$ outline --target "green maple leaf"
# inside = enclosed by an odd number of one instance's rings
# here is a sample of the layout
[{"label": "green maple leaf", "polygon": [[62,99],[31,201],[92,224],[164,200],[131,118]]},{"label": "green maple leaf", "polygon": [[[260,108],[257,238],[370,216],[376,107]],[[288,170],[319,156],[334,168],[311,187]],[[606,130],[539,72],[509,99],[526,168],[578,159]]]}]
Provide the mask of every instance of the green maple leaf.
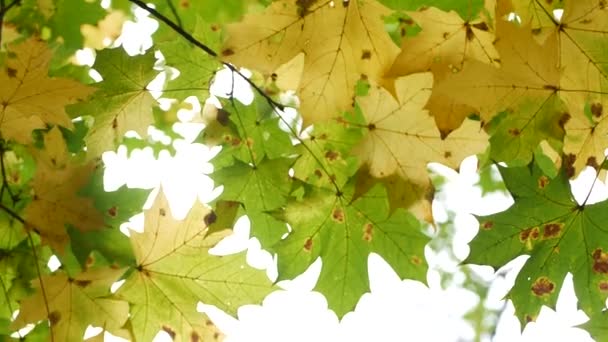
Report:
[{"label": "green maple leaf", "polygon": [[608,296],[608,231],[603,227],[608,217],[608,200],[591,205],[580,205],[576,203],[571,194],[567,176],[564,170],[554,179],[545,176],[537,164],[525,167],[507,168],[498,166],[507,188],[515,198],[515,203],[506,211],[492,215],[478,217],[480,228],[478,235],[470,244],[471,254],[465,262],[488,265],[499,268],[518,256],[526,254],[530,256],[517,278],[514,286],[509,295],[515,307],[517,317],[523,322],[536,319],[542,305],[554,308],[564,278],[569,271],[573,274],[575,291],[580,307],[588,313],[600,312],[605,306],[605,301]]},{"label": "green maple leaf", "polygon": [[351,201],[353,190],[352,185],[345,188],[349,191],[341,195],[322,189],[312,189],[307,197],[302,200],[290,202],[282,214],[292,228],[292,232],[274,248],[278,255],[279,279],[292,278],[304,271],[318,257],[322,257],[323,265],[316,289],[325,295],[331,308],[340,317],[352,310],[359,299],[370,288],[367,273],[367,260],[371,252],[378,253],[391,265],[400,277],[425,281],[427,268],[424,258],[424,248],[429,239],[421,230],[420,222],[404,210],[398,209],[390,216],[389,205],[384,188],[378,185],[355,201]]},{"label": "green maple leaf", "polygon": [[[189,96],[196,95],[201,101],[209,97],[209,84],[211,83],[216,71],[221,65],[219,61],[191,43],[180,37],[157,44],[163,54],[167,65],[178,69],[180,73],[176,79],[170,81],[164,90],[165,96],[174,98],[181,100]],[[218,28],[213,29],[210,25],[206,24],[199,18],[192,33],[193,37],[204,43],[212,49],[216,49],[220,43],[220,37]]]},{"label": "green maple leaf", "polygon": [[145,55],[129,57],[122,48],[102,50],[98,53],[93,67],[103,76],[103,81],[96,85],[99,90],[85,102],[68,107],[68,111],[74,116],[89,115],[94,117],[95,121],[86,138],[88,155],[99,156],[102,152],[115,149],[127,131],[133,130],[143,137],[147,136],[147,128],[153,122],[152,109],[156,102],[146,88],[149,82],[158,74],[153,68],[155,61],[153,50],[148,51]]},{"label": "green maple leaf", "polygon": [[206,326],[204,316],[195,309],[198,301],[213,305],[231,314],[235,314],[238,307],[244,304],[261,301],[273,288],[263,271],[255,270],[247,266],[244,254],[224,256],[213,256],[208,253],[227,233],[217,233],[206,236],[207,230],[205,218],[211,211],[197,202],[184,222],[173,219],[166,199],[161,192],[151,208],[145,212],[144,233],[131,232],[131,239],[136,259],[137,267],[116,294],[131,303],[130,322],[135,340],[140,341],[151,341],[159,330],[171,331],[177,339],[206,340],[210,327]]},{"label": "green maple leaf", "polygon": [[245,211],[252,221],[251,229],[252,235],[258,238],[263,246],[270,246],[280,239],[283,234],[287,232],[285,225],[267,214],[271,211],[277,209],[286,203],[286,198],[292,184],[287,172],[294,160],[283,158],[277,159],[266,159],[253,166],[235,159],[234,165],[217,171],[214,177],[216,184],[225,186],[220,199],[240,202],[244,207]]}]

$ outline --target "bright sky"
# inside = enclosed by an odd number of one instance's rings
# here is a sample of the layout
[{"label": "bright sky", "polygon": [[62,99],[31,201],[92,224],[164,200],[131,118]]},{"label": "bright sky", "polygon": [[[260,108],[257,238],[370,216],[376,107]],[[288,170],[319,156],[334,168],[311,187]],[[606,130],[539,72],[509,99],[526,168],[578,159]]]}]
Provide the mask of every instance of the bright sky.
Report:
[{"label": "bright sky", "polygon": [[[393,270],[378,255],[370,255],[369,262],[371,292],[362,297],[355,310],[339,321],[335,314],[327,308],[327,302],[321,294],[312,291],[322,266],[319,259],[302,275],[292,281],[280,282],[283,290],[269,294],[261,305],[247,305],[239,309],[237,318],[229,316],[215,308],[200,304],[199,311],[206,312],[226,335],[226,342],[323,341],[396,341],[413,340],[436,341],[468,341],[474,338],[474,329],[463,317],[478,304],[480,299],[475,293],[462,287],[464,275],[457,263],[468,256],[468,242],[476,235],[478,224],[472,214],[487,214],[506,209],[513,201],[507,196],[498,192],[481,197],[481,190],[474,185],[478,181],[475,158],[467,158],[458,172],[434,164],[431,169],[445,177],[448,181],[437,195],[433,207],[437,221],[446,221],[448,211],[455,213],[455,233],[451,248],[436,253],[427,247],[426,256],[429,262],[428,286],[416,281],[400,280]],[[193,112],[183,111],[178,114],[183,122],[175,127],[188,138],[173,141],[177,154],[162,153],[156,160],[151,149],[135,150],[128,159],[125,147],[104,154],[106,190],[111,191],[125,184],[131,187],[158,189],[161,185],[169,200],[175,217],[183,218],[194,201],[207,202],[219,194],[208,174],[213,170],[208,162],[217,151],[192,142],[202,124],[187,123],[201,108],[197,101],[193,101]],[[484,305],[498,310],[505,308],[500,317],[494,341],[527,341],[554,340],[587,341],[591,339],[585,331],[571,327],[588,319],[577,307],[570,275],[566,279],[555,311],[544,307],[536,322],[528,324],[521,335],[519,323],[513,315],[513,307],[502,300],[512,285],[517,272],[523,265],[525,258],[519,258],[495,273],[490,267],[474,267],[475,274],[492,284]],[[234,229],[234,233],[216,248],[216,253],[226,253],[248,249],[248,262],[255,267],[266,269],[270,279],[276,277],[275,262],[270,254],[261,250],[257,239],[249,239],[249,221],[243,217]],[[126,24],[120,41],[129,54],[137,54],[152,46],[148,36],[158,27],[156,21],[149,19],[143,11],[137,11],[137,21]],[[594,175],[585,171],[574,183],[575,198],[581,200],[586,196]],[[217,96],[224,94],[232,87],[228,71],[219,73],[212,91]],[[242,80],[237,80],[240,84],[234,85],[241,102],[248,103],[252,98],[252,93]],[[608,192],[604,183],[597,182],[591,195],[590,203],[607,198]],[[123,229],[142,229],[143,215],[137,215]],[[439,270],[452,274],[452,280],[448,285],[443,284]],[[170,341],[168,335],[161,331],[154,341]],[[90,337],[101,332],[100,328],[90,328],[85,336]],[[121,340],[106,333],[106,341]],[[152,130],[150,133],[162,140],[162,135]]]}]

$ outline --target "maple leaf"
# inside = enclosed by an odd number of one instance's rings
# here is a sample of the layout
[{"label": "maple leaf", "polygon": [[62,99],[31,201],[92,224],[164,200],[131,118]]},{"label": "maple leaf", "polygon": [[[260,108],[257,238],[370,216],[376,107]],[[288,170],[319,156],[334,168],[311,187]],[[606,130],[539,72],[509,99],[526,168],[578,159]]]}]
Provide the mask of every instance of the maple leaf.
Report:
[{"label": "maple leaf", "polygon": [[290,189],[291,183],[288,172],[293,160],[285,158],[279,158],[270,160],[266,159],[254,165],[249,165],[240,161],[235,161],[233,165],[223,169],[214,179],[217,183],[225,186],[222,195],[223,200],[236,201],[242,203],[252,222],[252,235],[258,238],[263,246],[270,246],[280,239],[287,231],[284,224],[270,217],[267,213],[280,207],[285,203]]},{"label": "maple leaf", "polygon": [[98,53],[93,67],[103,76],[103,81],[96,85],[99,90],[86,102],[70,106],[67,111],[74,116],[88,115],[93,116],[95,120],[86,138],[88,155],[92,157],[101,155],[104,151],[113,150],[122,140],[125,133],[130,130],[134,130],[142,137],[146,137],[148,126],[153,123],[152,108],[156,102],[146,87],[158,73],[153,69],[155,60],[153,51],[149,51],[144,55],[131,57],[127,55],[123,49],[117,48],[103,50]]},{"label": "maple leaf", "polygon": [[525,254],[531,255],[518,275],[514,286],[509,295],[515,307],[517,316],[522,323],[535,320],[543,304],[554,308],[565,276],[569,272],[573,273],[574,288],[580,307],[589,314],[603,310],[608,295],[608,232],[602,224],[608,219],[608,200],[591,205],[579,205],[571,196],[567,173],[563,170],[554,180],[545,176],[539,167],[535,165],[513,168],[498,167],[508,189],[515,199],[515,203],[506,211],[492,215],[477,217],[480,223],[478,236],[470,243],[471,253],[465,263],[485,264],[498,268],[520,255]]},{"label": "maple leaf", "polygon": [[414,74],[399,78],[394,83],[399,102],[394,99],[385,89],[376,86],[371,88],[367,96],[356,98],[366,118],[367,135],[356,149],[355,154],[368,164],[371,175],[378,178],[386,177],[395,173],[411,183],[421,185],[425,188],[430,184],[425,166],[432,161],[439,162],[454,168],[468,155],[482,152],[487,143],[487,138],[475,122],[468,120],[458,129],[445,139],[442,139],[432,117],[423,109],[430,95],[433,80],[431,72]]},{"label": "maple leaf", "polygon": [[[475,60],[495,66],[499,60],[498,54],[493,45],[494,36],[485,20],[464,21],[455,11],[445,12],[435,8],[424,8],[419,11],[407,13],[416,23],[422,27],[422,31],[413,37],[407,37],[403,40],[401,53],[396,58],[388,74],[389,78],[383,85],[394,92],[391,88],[391,84],[396,76],[406,75],[417,72],[432,71],[436,83],[446,78],[450,74],[462,69],[466,60]],[[475,112],[473,107],[455,103],[447,96],[438,92],[433,92],[427,106],[433,116],[440,131],[445,137],[453,130],[459,127],[466,117]]]},{"label": "maple leaf", "polygon": [[542,140],[561,141],[563,136],[563,126],[570,116],[567,109],[557,94],[560,88],[559,69],[557,62],[556,47],[557,41],[555,36],[548,38],[544,45],[538,45],[527,28],[519,28],[509,22],[499,21],[496,23],[498,39],[495,45],[501,57],[501,67],[497,68],[475,61],[468,62],[461,72],[451,75],[443,82],[437,85],[433,90],[477,109],[483,121],[488,123],[498,112],[506,112],[505,116],[498,122],[490,140],[491,148],[491,157],[495,160],[526,165],[531,159],[534,150]]},{"label": "maple leaf", "polygon": [[278,254],[279,279],[289,279],[303,272],[320,256],[323,262],[323,267],[315,289],[326,296],[329,306],[340,317],[354,308],[361,295],[370,289],[367,274],[367,260],[371,252],[378,253],[392,266],[399,276],[424,281],[426,277],[427,266],[424,260],[424,247],[429,239],[422,233],[419,221],[405,211],[400,209],[389,215],[388,199],[382,186],[377,186],[364,195],[352,202],[353,188],[352,184],[344,188],[344,193],[339,194],[318,188],[311,188],[308,196],[302,200],[295,200],[289,203],[282,215],[292,228],[290,234],[273,248]]},{"label": "maple leaf", "polygon": [[52,78],[47,76],[52,53],[44,42],[35,38],[31,38],[19,44],[12,44],[8,45],[8,51],[13,54],[6,58],[0,76],[0,133],[4,139],[13,139],[20,143],[27,144],[32,142],[31,132],[35,129],[44,128],[46,124],[60,125],[67,128],[73,128],[72,123],[65,111],[65,106],[83,99],[93,92],[94,89],[72,80],[60,78]]},{"label": "maple leaf", "polygon": [[65,225],[69,224],[82,231],[89,231],[102,228],[104,223],[102,214],[94,207],[92,199],[78,195],[78,191],[86,185],[94,169],[94,164],[80,165],[68,163],[67,152],[61,133],[58,128],[54,126],[44,138],[45,145],[48,150],[34,151],[37,162],[37,169],[31,185],[34,193],[33,199],[24,210],[24,216],[27,223],[40,234],[42,238],[57,251],[62,251],[68,239]]},{"label": "maple leaf", "polygon": [[261,14],[248,14],[240,23],[228,25],[228,39],[225,43],[222,52],[225,60],[240,66],[256,69],[266,74],[271,74],[278,68],[303,52],[305,57],[301,81],[296,93],[301,101],[300,109],[306,126],[310,124],[329,119],[338,113],[352,108],[352,99],[357,81],[362,77],[378,82],[399,51],[384,29],[382,18],[391,12],[374,0],[367,1],[355,0],[339,2],[329,1],[307,1],[283,0],[274,2]]},{"label": "maple leaf", "polygon": [[208,250],[214,247],[227,233],[216,233],[206,236],[205,218],[211,211],[198,203],[194,205],[184,222],[172,218],[166,198],[161,192],[150,209],[145,212],[144,233],[131,232],[131,240],[138,267],[128,278],[117,294],[131,304],[130,321],[135,340],[147,341],[152,340],[159,330],[169,331],[177,339],[188,339],[195,340],[205,338],[215,333],[205,322],[204,315],[196,311],[196,303],[200,301],[217,307],[231,314],[242,304],[259,301],[272,290],[272,286],[263,271],[255,270],[247,266],[244,255],[214,256],[209,254]]},{"label": "maple leaf", "polygon": [[[35,323],[41,320],[49,320],[52,340],[57,341],[75,341],[82,340],[86,329],[90,324],[102,327],[109,331],[120,328],[127,321],[129,308],[127,302],[113,298],[110,294],[110,287],[126,270],[105,268],[86,271],[72,277],[63,272],[41,276],[39,281],[34,281],[34,286],[37,291],[32,295],[22,300],[19,314],[12,324],[12,328],[21,328],[27,323]],[[39,286],[43,286],[43,291]]]}]

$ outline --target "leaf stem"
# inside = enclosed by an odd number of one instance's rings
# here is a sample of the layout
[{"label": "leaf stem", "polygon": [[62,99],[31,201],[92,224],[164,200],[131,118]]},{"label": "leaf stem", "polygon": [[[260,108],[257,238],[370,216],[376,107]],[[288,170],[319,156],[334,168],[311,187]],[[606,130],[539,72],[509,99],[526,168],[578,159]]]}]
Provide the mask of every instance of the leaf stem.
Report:
[{"label": "leaf stem", "polygon": [[181,29],[183,26],[183,25],[175,7],[172,1],[173,0],[166,0],[167,4],[175,18],[177,24]]}]

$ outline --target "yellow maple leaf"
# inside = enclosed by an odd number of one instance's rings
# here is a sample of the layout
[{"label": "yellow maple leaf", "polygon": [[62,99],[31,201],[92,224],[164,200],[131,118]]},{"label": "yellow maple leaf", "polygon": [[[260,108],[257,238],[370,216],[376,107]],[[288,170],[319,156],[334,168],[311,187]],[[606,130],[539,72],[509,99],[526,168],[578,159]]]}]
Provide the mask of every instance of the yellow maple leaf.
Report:
[{"label": "yellow maple leaf", "polygon": [[437,162],[456,168],[465,157],[483,151],[487,144],[487,136],[479,127],[479,123],[467,119],[461,127],[453,132],[449,137],[442,139],[433,119],[424,108],[430,96],[433,79],[431,72],[425,72],[402,77],[395,80],[395,88],[398,98],[397,102],[387,90],[377,86],[370,89],[368,96],[356,98],[365,116],[369,132],[354,152],[369,166],[370,174],[376,177],[386,177],[395,173],[414,184],[428,186],[429,182],[426,165],[431,162]]},{"label": "yellow maple leaf", "polygon": [[[417,72],[432,71],[436,83],[442,80],[449,74],[461,70],[466,60],[474,60],[493,65],[498,66],[499,56],[493,44],[495,37],[487,23],[481,20],[465,21],[454,11],[446,12],[432,7],[407,13],[423,30],[414,37],[403,39],[401,52],[397,57],[387,76],[390,90],[390,82],[393,82],[395,77]],[[434,91],[426,107],[434,117],[437,125],[443,136],[447,136],[451,131],[459,127],[466,117],[476,111],[473,107],[455,102],[449,97]]]},{"label": "yellow maple leaf", "polygon": [[[78,341],[82,340],[86,329],[89,325],[98,326],[110,331],[120,328],[128,320],[129,306],[127,302],[110,297],[110,287],[126,270],[105,268],[82,272],[74,277],[69,277],[64,271],[51,275],[44,275],[32,282],[36,291],[33,295],[23,300],[17,317],[12,323],[12,328],[22,328],[28,323],[37,323],[41,320],[49,320],[51,333],[54,341]],[[44,289],[40,289],[41,284]]]},{"label": "yellow maple leaf", "polygon": [[60,125],[67,128],[73,128],[71,120],[65,111],[65,106],[85,98],[92,93],[94,89],[76,81],[60,78],[52,78],[47,75],[52,53],[48,48],[45,42],[35,38],[31,38],[19,44],[9,45],[8,49],[11,54],[7,57],[0,73],[0,135],[5,139],[13,139],[18,142],[26,144],[32,141],[31,131],[35,129],[44,128],[46,124]]},{"label": "yellow maple leaf", "polygon": [[[608,46],[606,39],[608,32],[608,8],[597,1],[582,0],[565,2],[564,10],[561,22],[553,22],[553,29],[559,40],[558,50],[561,69],[561,90],[560,95],[567,104],[572,117],[565,125],[566,135],[564,141],[564,152],[569,156],[565,159],[570,165],[572,175],[576,176],[587,164],[598,170],[604,158],[604,150],[608,144],[606,114],[604,108],[608,108],[608,72],[606,68],[606,50]],[[587,105],[587,115],[584,109]]]},{"label": "yellow maple leaf", "polygon": [[33,198],[24,211],[25,220],[39,233],[44,241],[49,244],[57,251],[61,252],[69,239],[65,228],[65,224],[70,224],[79,230],[88,231],[102,228],[104,224],[103,216],[94,206],[92,199],[80,196],[78,192],[89,180],[94,168],[94,164],[80,165],[70,163],[63,138],[58,128],[54,127],[44,136],[46,150],[32,152],[37,162],[36,173],[32,181]]},{"label": "yellow maple leaf", "polygon": [[557,41],[555,34],[548,38],[542,46],[535,41],[528,27],[519,27],[510,22],[500,20],[496,22],[498,40],[495,45],[500,55],[501,67],[497,68],[477,61],[468,61],[462,71],[451,75],[442,82],[436,85],[433,91],[476,109],[480,114],[482,121],[486,123],[499,113],[505,113],[504,119],[500,121],[492,137],[492,159],[502,161],[526,163],[530,161],[534,150],[542,140],[550,139],[561,140],[563,136],[563,125],[569,116],[560,96],[560,82],[556,51]]},{"label": "yellow maple leaf", "polygon": [[[196,310],[196,303],[200,301],[218,307],[232,315],[240,305],[260,300],[272,290],[271,284],[264,272],[246,267],[245,255],[228,255],[220,257],[209,254],[209,250],[228,234],[228,230],[207,235],[210,209],[199,203],[195,204],[184,221],[173,219],[166,196],[161,191],[150,209],[145,211],[144,232],[131,232],[131,240],[137,264],[137,271],[132,272],[118,292],[118,296],[130,302],[131,306],[130,323],[135,334],[134,339],[140,341],[151,341],[161,328],[178,340],[192,340],[211,341],[216,339],[217,330],[204,315]],[[229,300],[222,300],[228,293]]]},{"label": "yellow maple leaf", "polygon": [[384,29],[383,17],[390,14],[389,10],[374,0],[320,1],[282,0],[273,2],[263,13],[246,15],[242,22],[227,26],[229,37],[224,46],[222,54],[225,60],[240,66],[256,69],[266,74],[271,74],[281,65],[290,61],[300,53],[304,53],[305,58],[302,74],[297,93],[301,101],[301,111],[305,125],[333,118],[339,112],[352,108],[355,84],[363,77],[377,82],[390,66],[399,50]]}]

